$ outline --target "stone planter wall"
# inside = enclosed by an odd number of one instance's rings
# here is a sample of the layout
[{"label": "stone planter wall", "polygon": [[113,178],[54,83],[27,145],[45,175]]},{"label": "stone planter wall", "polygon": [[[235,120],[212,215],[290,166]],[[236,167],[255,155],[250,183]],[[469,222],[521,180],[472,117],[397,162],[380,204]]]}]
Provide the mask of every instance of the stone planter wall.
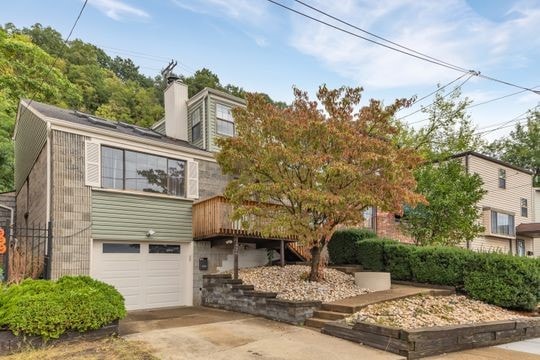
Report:
[{"label": "stone planter wall", "polygon": [[68,332],[60,336],[60,339],[43,340],[42,337],[36,336],[25,336],[21,335],[17,336],[8,330],[0,330],[0,356],[4,356],[30,348],[38,348],[60,343],[81,340],[95,340],[105,338],[119,334],[119,328],[118,321],[115,322],[99,329],[82,333],[78,332]]},{"label": "stone planter wall", "polygon": [[230,274],[218,274],[216,275],[203,275],[202,305],[204,306],[245,313],[261,316],[267,318],[292,324],[303,324],[306,319],[313,316],[313,312],[322,306],[320,301],[289,301],[276,298],[277,293],[255,291],[253,286],[243,284],[242,280],[233,280]]},{"label": "stone planter wall", "polygon": [[408,359],[416,359],[439,354],[507,343],[536,337],[540,337],[540,317],[533,317],[524,319],[452,326],[424,328],[411,330],[406,330],[365,323],[357,323],[351,326],[341,322],[335,322],[327,324],[321,329],[323,333],[353,341],[404,356]]}]

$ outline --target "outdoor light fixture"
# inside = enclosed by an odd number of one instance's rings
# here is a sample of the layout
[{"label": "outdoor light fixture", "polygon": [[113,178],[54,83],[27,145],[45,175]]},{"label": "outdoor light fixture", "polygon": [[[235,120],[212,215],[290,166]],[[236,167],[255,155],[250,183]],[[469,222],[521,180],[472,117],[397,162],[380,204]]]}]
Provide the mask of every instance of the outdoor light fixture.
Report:
[{"label": "outdoor light fixture", "polygon": [[149,229],[147,233],[146,234],[147,237],[151,237],[152,236],[156,233],[153,229]]},{"label": "outdoor light fixture", "polygon": [[233,241],[231,240],[226,240],[225,244],[227,244],[228,245],[233,243]]}]

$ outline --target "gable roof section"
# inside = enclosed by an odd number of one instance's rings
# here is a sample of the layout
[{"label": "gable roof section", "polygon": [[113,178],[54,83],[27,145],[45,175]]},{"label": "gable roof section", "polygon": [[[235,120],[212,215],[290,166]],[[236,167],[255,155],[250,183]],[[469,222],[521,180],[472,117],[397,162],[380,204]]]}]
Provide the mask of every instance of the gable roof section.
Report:
[{"label": "gable roof section", "polygon": [[454,159],[463,157],[469,155],[477,157],[506,167],[528,174],[532,175],[533,173],[532,171],[522,168],[501,160],[495,158],[490,156],[473,151],[467,151],[450,156],[451,159]]},{"label": "gable roof section", "polygon": [[[154,130],[118,121],[106,119],[69,109],[64,109],[48,104],[32,101],[30,106],[44,116],[70,122],[76,124],[93,127],[97,130],[101,130],[105,133],[115,133],[119,135],[130,135],[141,139],[151,140],[167,144],[180,146],[185,148],[207,152],[185,141],[165,136]],[[28,100],[22,100],[28,103]]]}]

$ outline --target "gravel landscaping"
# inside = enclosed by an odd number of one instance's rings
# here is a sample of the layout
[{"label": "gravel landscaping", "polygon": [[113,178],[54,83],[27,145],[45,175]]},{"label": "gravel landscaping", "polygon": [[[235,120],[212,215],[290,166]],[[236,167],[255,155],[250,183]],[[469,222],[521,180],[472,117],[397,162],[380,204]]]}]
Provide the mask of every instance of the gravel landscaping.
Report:
[{"label": "gravel landscaping", "polygon": [[345,319],[346,323],[352,324],[359,321],[407,329],[413,329],[426,327],[456,325],[523,318],[520,314],[462,296],[457,295],[447,296],[430,296],[421,295],[413,297],[390,301],[367,306],[360,311]]},{"label": "gravel landscaping", "polygon": [[357,287],[354,282],[354,277],[334,269],[324,269],[324,280],[320,282],[313,282],[307,281],[310,269],[308,266],[300,265],[288,265],[284,267],[278,267],[280,266],[248,268],[239,270],[239,278],[243,280],[245,284],[249,284],[254,285],[255,289],[259,291],[274,292],[278,293],[278,299],[298,301],[312,301],[316,300],[324,302],[331,302],[345,298],[367,293],[369,290]]}]

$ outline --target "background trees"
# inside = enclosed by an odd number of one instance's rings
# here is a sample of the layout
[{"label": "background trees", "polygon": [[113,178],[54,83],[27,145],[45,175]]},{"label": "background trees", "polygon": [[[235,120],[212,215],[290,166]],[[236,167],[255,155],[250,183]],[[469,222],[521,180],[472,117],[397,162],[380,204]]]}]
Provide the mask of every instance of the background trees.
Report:
[{"label": "background trees", "polygon": [[[310,280],[317,281],[321,276],[319,264],[321,253],[338,225],[359,225],[363,220],[362,211],[369,206],[376,206],[387,211],[400,211],[404,203],[414,205],[424,199],[415,192],[413,170],[420,162],[420,158],[411,147],[400,147],[392,140],[398,131],[391,120],[395,112],[409,103],[405,100],[396,100],[391,106],[383,106],[381,102],[372,100],[358,111],[354,110],[360,101],[361,88],[344,88],[330,90],[322,86],[317,95],[319,101],[311,101],[305,93],[296,89],[293,105],[284,109],[270,103],[260,94],[247,95],[247,109],[233,109],[238,136],[217,140],[221,150],[216,157],[223,171],[234,176],[227,188],[226,195],[235,206],[234,216],[237,220],[256,215],[266,220],[257,230],[268,235],[280,233],[297,235],[300,242],[310,247],[312,256]],[[245,221],[244,227],[255,226],[256,222]],[[275,203],[282,206],[265,206],[265,202]],[[246,204],[245,200],[259,200]]]},{"label": "background trees", "polygon": [[[149,126],[163,117],[163,90],[166,84],[160,75],[152,78],[141,73],[138,66],[129,58],[111,57],[95,45],[76,39],[65,44],[60,33],[52,28],[36,24],[28,28],[20,29],[10,23],[0,28],[0,192],[13,190],[13,130],[18,103],[21,98],[30,98],[62,107],[70,108],[108,118],[144,126]],[[206,87],[218,89],[244,98],[245,91],[240,87],[231,84],[222,86],[217,75],[206,69],[202,69],[189,76],[184,75],[180,77],[189,87],[190,96]]]},{"label": "background trees", "polygon": [[485,151],[491,155],[513,164],[532,171],[534,173],[533,182],[533,186],[540,187],[540,110],[536,107],[537,110],[532,111],[528,113],[526,124],[517,123],[510,135],[499,140],[496,140],[486,146]]}]

